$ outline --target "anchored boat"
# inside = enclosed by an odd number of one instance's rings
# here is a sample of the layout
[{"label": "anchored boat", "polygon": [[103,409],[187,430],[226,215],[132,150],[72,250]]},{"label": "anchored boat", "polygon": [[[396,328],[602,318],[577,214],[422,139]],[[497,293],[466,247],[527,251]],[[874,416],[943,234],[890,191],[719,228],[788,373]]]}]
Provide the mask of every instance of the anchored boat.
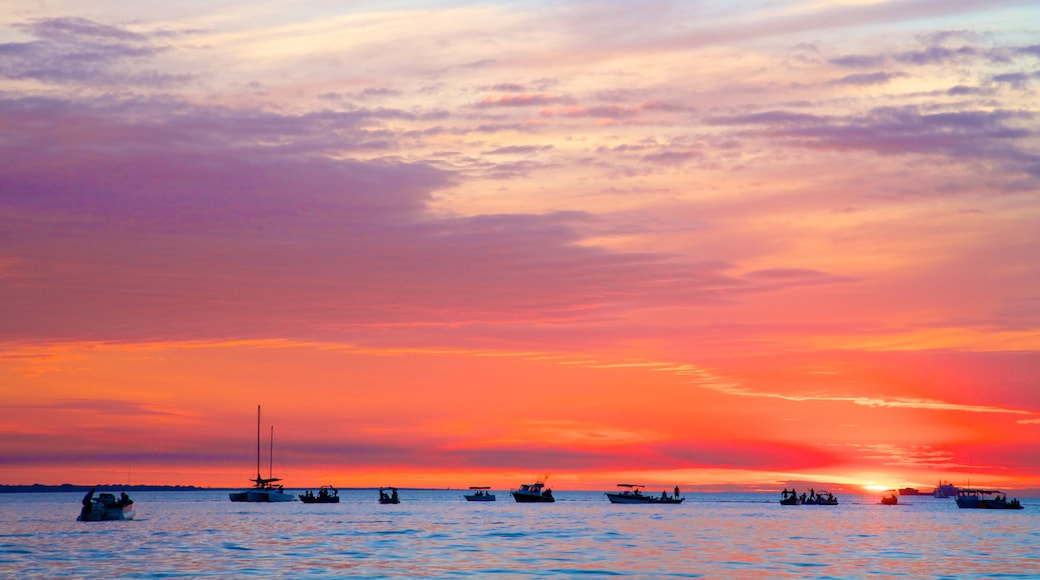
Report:
[{"label": "anchored boat", "polygon": [[483,486],[471,486],[469,489],[473,492],[472,493],[463,495],[467,501],[485,502],[496,501],[495,495],[489,491],[491,487]]},{"label": "anchored boat", "polygon": [[284,486],[274,483],[282,480],[270,476],[273,469],[273,425],[271,432],[269,478],[262,478],[260,474],[260,408],[258,404],[257,419],[257,477],[252,480],[255,486],[251,489],[230,493],[229,497],[232,502],[287,502],[295,499],[292,495],[284,492]]},{"label": "anchored boat", "polygon": [[555,502],[551,489],[547,488],[543,482],[539,481],[531,484],[522,484],[518,490],[510,491],[516,502],[521,503],[548,503]]},{"label": "anchored boat", "polygon": [[1006,494],[997,490],[988,490],[969,488],[963,488],[958,491],[958,494],[955,500],[959,508],[974,509],[1006,509],[1019,510],[1023,508],[1018,499],[1014,499],[1008,500]]}]

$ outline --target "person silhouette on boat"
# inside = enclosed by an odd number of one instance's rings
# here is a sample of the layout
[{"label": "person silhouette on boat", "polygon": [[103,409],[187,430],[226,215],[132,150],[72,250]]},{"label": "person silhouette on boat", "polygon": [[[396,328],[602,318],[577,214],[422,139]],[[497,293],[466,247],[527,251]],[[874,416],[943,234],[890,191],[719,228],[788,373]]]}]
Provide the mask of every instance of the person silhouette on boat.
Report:
[{"label": "person silhouette on boat", "polygon": [[678,486],[675,486],[674,491],[674,498],[677,499],[679,498],[680,494],[680,490]]},{"label": "person silhouette on boat", "polygon": [[82,506],[80,519],[85,519],[90,513],[92,509],[92,504],[93,496],[95,492],[95,488],[91,488],[84,496],[82,500]]},{"label": "person silhouette on boat", "polygon": [[391,501],[397,503],[399,500],[398,492],[396,488],[391,488]]},{"label": "person silhouette on boat", "polygon": [[129,498],[128,494],[124,491],[125,492],[121,492],[120,497],[119,506],[123,507],[124,506],[128,506],[134,502]]},{"label": "person silhouette on boat", "polygon": [[810,488],[810,490],[809,499],[812,500],[816,498],[816,494],[815,493],[814,488]]},{"label": "person silhouette on boat", "polygon": [[789,493],[785,486],[782,492],[782,499],[787,499]]},{"label": "person silhouette on boat", "polygon": [[543,497],[551,498],[552,496],[552,490],[546,487],[542,494]]},{"label": "person silhouette on boat", "polygon": [[390,498],[389,497],[383,488],[380,488],[379,492],[380,494],[380,500],[387,500]]}]

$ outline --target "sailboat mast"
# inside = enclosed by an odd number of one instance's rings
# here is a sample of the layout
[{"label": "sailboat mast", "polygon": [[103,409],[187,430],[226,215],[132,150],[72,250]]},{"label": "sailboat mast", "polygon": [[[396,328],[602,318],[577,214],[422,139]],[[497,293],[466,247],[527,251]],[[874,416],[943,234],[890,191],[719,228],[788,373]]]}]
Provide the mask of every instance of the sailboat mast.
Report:
[{"label": "sailboat mast", "polygon": [[269,458],[269,478],[273,478],[273,437],[274,427],[272,424],[271,429],[270,447]]},{"label": "sailboat mast", "polygon": [[257,478],[258,482],[261,478],[260,471],[260,406],[258,403],[258,409],[257,432]]}]

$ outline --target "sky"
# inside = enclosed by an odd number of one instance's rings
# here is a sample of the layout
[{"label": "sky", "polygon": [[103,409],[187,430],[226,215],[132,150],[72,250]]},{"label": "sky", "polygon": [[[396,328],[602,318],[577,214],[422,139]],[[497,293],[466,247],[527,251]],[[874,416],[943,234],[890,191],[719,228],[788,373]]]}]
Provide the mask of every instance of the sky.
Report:
[{"label": "sky", "polygon": [[256,476],[256,406],[262,406],[263,471],[291,486],[512,487],[547,476],[554,489],[604,489],[620,481],[695,489],[777,489],[793,482],[824,482],[853,489],[969,483],[1015,490],[1040,489],[1040,6],[1032,0],[863,0],[579,2],[235,0],[160,3],[0,0],[0,484],[116,482],[236,487]]}]

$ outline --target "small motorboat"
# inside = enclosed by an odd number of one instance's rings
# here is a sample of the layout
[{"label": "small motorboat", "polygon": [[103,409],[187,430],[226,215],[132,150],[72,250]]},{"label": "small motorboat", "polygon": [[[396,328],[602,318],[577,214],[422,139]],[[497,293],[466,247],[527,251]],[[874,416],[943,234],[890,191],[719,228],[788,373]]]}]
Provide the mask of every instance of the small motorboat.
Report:
[{"label": "small motorboat", "polygon": [[839,505],[838,499],[830,493],[826,491],[822,491],[818,492],[811,492],[811,493],[809,498],[802,498],[802,505]]},{"label": "small motorboat", "polygon": [[91,488],[83,498],[81,511],[76,521],[99,521],[122,520],[132,520],[136,512],[134,503],[124,491],[118,499],[111,493],[102,493],[94,498],[95,489]]},{"label": "small motorboat", "polygon": [[895,490],[890,490],[881,498],[880,503],[883,505],[898,505],[899,498]]},{"label": "small motorboat", "polygon": [[[379,504],[400,504],[400,499],[396,488],[379,488]],[[387,489],[391,490],[389,494],[385,491]]]},{"label": "small motorboat", "polygon": [[303,494],[299,494],[300,501],[311,504],[314,503],[339,503],[338,490],[331,486],[322,486],[316,495],[312,491],[308,490]]},{"label": "small motorboat", "polygon": [[636,484],[631,484],[621,483],[616,485],[622,490],[615,492],[609,492],[605,493],[610,502],[616,504],[681,504],[685,498],[680,498],[677,491],[670,497],[666,491],[662,491],[661,495],[657,496],[652,494],[644,494],[641,490],[644,486]]},{"label": "small motorboat", "polygon": [[898,490],[899,495],[903,496],[918,495],[926,495],[916,488],[910,487],[905,487]]},{"label": "small motorboat", "polygon": [[543,482],[539,481],[531,484],[522,484],[518,490],[510,491],[516,502],[521,503],[548,503],[555,502],[551,489],[547,488]]},{"label": "small motorboat", "polygon": [[490,493],[490,487],[484,486],[471,486],[469,489],[473,492],[471,493],[463,495],[467,501],[485,502],[496,501],[496,496],[492,493]]},{"label": "small motorboat", "polygon": [[1002,509],[1019,510],[1024,508],[1018,499],[1014,499],[1008,500],[1006,494],[997,490],[989,490],[969,488],[960,488],[956,500],[958,508],[973,509]]}]

